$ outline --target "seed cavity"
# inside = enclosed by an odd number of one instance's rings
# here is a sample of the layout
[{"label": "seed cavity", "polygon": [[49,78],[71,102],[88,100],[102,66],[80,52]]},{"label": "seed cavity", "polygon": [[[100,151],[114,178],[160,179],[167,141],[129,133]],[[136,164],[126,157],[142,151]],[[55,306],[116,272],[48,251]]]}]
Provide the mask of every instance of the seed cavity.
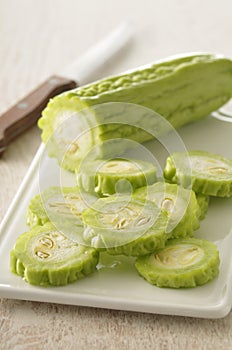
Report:
[{"label": "seed cavity", "polygon": [[124,218],[121,219],[121,220],[117,222],[115,228],[117,229],[121,229],[125,228],[128,224],[128,221]]},{"label": "seed cavity", "polygon": [[41,259],[46,259],[51,255],[49,253],[38,250],[35,250],[35,255]]},{"label": "seed cavity", "polygon": [[43,237],[39,239],[39,243],[45,246],[50,249],[54,247],[54,243],[52,239],[45,237]]},{"label": "seed cavity", "polygon": [[194,247],[192,248],[186,249],[186,251],[181,254],[180,255],[178,260],[179,264],[183,265],[189,265],[193,264],[196,259],[200,253],[200,249],[198,247]]},{"label": "seed cavity", "polygon": [[72,194],[64,194],[64,196],[63,196],[65,200],[70,201],[76,201],[80,200],[80,197],[78,195]]},{"label": "seed cavity", "polygon": [[137,227],[139,228],[147,224],[151,221],[152,217],[150,212],[146,213],[143,208],[139,205],[131,203],[125,203],[125,205],[115,206],[114,208],[108,207],[108,212],[107,210],[99,214],[99,220],[103,226],[104,226],[118,230],[133,229]]},{"label": "seed cavity", "polygon": [[56,240],[57,241],[62,241],[66,239],[66,237],[58,232],[54,231],[55,232],[51,232],[50,235],[50,236]]},{"label": "seed cavity", "polygon": [[67,203],[61,202],[50,202],[49,204],[48,202],[48,207],[52,210],[60,214],[66,215],[70,214],[70,208],[65,204]]},{"label": "seed cavity", "polygon": [[223,174],[229,171],[227,170],[229,169],[222,167],[210,167],[212,168],[208,168],[208,172],[209,171],[213,173]]},{"label": "seed cavity", "polygon": [[68,148],[67,152],[70,153],[75,153],[79,150],[79,146],[78,143],[74,142],[72,142],[70,146]]},{"label": "seed cavity", "polygon": [[126,161],[109,161],[101,166],[99,170],[101,172],[113,171],[114,172],[130,172],[136,170],[136,168],[133,163]]},{"label": "seed cavity", "polygon": [[173,210],[174,202],[171,198],[166,197],[166,198],[163,199],[161,203],[161,208],[165,209],[166,211],[171,212]]},{"label": "seed cavity", "polygon": [[165,267],[174,268],[182,268],[196,264],[201,259],[204,254],[203,250],[199,247],[194,246],[190,245],[180,245],[178,246],[168,247],[159,253],[154,255],[154,263],[161,266],[164,265]]},{"label": "seed cavity", "polygon": [[141,226],[147,224],[151,219],[150,215],[149,217],[145,217],[145,216],[141,218],[138,218],[137,222],[135,222],[136,226]]}]

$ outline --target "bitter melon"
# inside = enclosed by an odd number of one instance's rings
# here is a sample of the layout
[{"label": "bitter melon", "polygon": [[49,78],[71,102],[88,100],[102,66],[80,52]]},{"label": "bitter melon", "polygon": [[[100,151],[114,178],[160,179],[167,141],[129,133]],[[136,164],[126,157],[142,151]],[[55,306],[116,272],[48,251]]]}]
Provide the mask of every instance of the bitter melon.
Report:
[{"label": "bitter melon", "polygon": [[152,163],[145,161],[130,159],[112,159],[110,160],[97,160],[92,162],[88,162],[82,166],[77,171],[77,183],[80,188],[87,192],[99,194],[101,196],[111,195],[117,192],[118,193],[133,192],[137,188],[144,186],[153,184],[156,180],[156,167]]},{"label": "bitter melon", "polygon": [[195,193],[196,197],[200,210],[200,212],[199,219],[202,220],[205,218],[208,211],[209,204],[210,200],[210,196],[202,194],[203,193]]},{"label": "bitter melon", "polygon": [[82,211],[92,205],[97,199],[97,198],[92,195],[85,193],[84,195],[77,187],[49,187],[40,194],[31,199],[27,212],[27,224],[32,228],[39,225],[43,225],[51,221],[56,227],[70,238],[81,243],[82,241],[83,223],[81,217]]},{"label": "bitter melon", "polygon": [[186,153],[176,152],[167,158],[164,174],[165,178],[174,183],[177,183],[185,187],[191,186],[194,191],[210,196],[227,197],[232,197],[232,160],[219,155],[204,151],[191,151]]},{"label": "bitter melon", "polygon": [[180,238],[168,241],[165,248],[161,249],[150,255],[143,257],[139,257],[136,262],[135,266],[141,276],[143,276],[149,283],[157,285],[158,287],[181,288],[187,288],[194,287],[205,284],[217,276],[219,272],[219,264],[220,262],[219,253],[214,243],[204,240],[193,238]]},{"label": "bitter melon", "polygon": [[91,208],[84,210],[82,216],[85,227],[83,234],[84,239],[86,243],[95,248],[101,250],[106,250],[109,254],[116,255],[138,256],[148,254],[156,249],[163,247],[167,238],[165,232],[168,218],[166,212],[162,212],[153,202],[149,201],[144,202],[127,195],[114,195],[109,197],[98,199]]},{"label": "bitter melon", "polygon": [[[96,150],[98,156],[102,157],[111,149],[111,154],[113,158],[115,142],[111,143],[110,147],[103,147],[104,141],[120,138],[134,140],[141,143],[153,138],[155,129],[157,134],[162,131],[162,127],[155,117],[150,115],[146,110],[136,112],[136,107],[133,112],[127,104],[135,104],[145,107],[158,113],[168,120],[172,126],[176,128],[204,117],[227,102],[232,97],[232,60],[220,56],[209,54],[192,54],[168,59],[143,67],[136,69],[114,77],[110,77],[82,87],[64,93],[52,99],[43,112],[38,124],[42,131],[42,139],[48,146],[49,155],[57,158],[61,166],[73,171],[93,146],[99,146]],[[115,105],[106,106],[109,102],[119,102],[121,106]],[[126,147],[120,142],[120,153]],[[104,108],[93,108],[97,106],[105,106]]]},{"label": "bitter melon", "polygon": [[95,249],[80,245],[67,238],[64,234],[58,231],[50,222],[42,226],[36,226],[28,232],[22,234],[18,237],[14,247],[10,255],[10,268],[12,272],[17,274],[25,279],[29,283],[35,285],[46,286],[50,285],[57,286],[66,285],[92,273],[95,269],[98,262],[99,253]]},{"label": "bitter melon", "polygon": [[139,198],[148,200],[152,201],[159,207],[163,210],[167,211],[169,219],[168,221],[167,232],[168,238],[175,238],[179,237],[192,236],[195,230],[200,227],[199,221],[201,213],[201,210],[198,204],[195,194],[192,190],[188,190],[181,187],[175,184],[170,184],[162,182],[158,182],[151,186],[141,188],[136,190],[134,195]]}]

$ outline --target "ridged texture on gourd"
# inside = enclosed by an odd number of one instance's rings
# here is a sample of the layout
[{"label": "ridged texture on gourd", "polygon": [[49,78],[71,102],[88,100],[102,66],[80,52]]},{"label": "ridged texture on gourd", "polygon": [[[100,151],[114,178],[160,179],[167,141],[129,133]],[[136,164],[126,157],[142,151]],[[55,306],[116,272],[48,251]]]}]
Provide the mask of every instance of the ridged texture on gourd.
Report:
[{"label": "ridged texture on gourd", "polygon": [[220,262],[219,257],[219,253],[216,246],[211,242],[194,238],[181,238],[168,241],[165,248],[161,249],[150,255],[143,257],[139,257],[136,262],[135,266],[140,275],[146,279],[150,283],[159,287],[180,288],[187,288],[199,286],[205,284],[210,281],[218,275]]},{"label": "ridged texture on gourd", "polygon": [[108,161],[104,160],[95,161],[86,163],[76,171],[78,187],[87,192],[99,194],[101,196],[114,194],[116,192],[133,192],[137,188],[144,186],[153,184],[156,180],[156,167],[152,163],[145,161],[130,159],[132,160],[122,159],[113,159]]},{"label": "ridged texture on gourd", "polygon": [[137,197],[145,200],[146,199],[152,201],[159,207],[163,210],[167,211],[169,219],[169,223],[167,227],[168,232],[167,233],[167,238],[175,238],[179,237],[192,236],[195,230],[199,229],[200,223],[199,221],[201,213],[201,210],[196,199],[195,193],[191,190],[185,189],[175,184],[170,184],[162,182],[158,182],[153,185],[136,190],[134,195]]},{"label": "ridged texture on gourd", "polygon": [[232,197],[232,160],[231,160],[220,155],[202,151],[192,151],[187,153],[176,152],[167,158],[164,173],[165,178],[174,183],[180,184],[184,187],[191,187],[196,192],[211,196],[226,197]]},{"label": "ridged texture on gourd", "polygon": [[10,268],[12,272],[17,274],[22,277],[27,282],[34,285],[46,286],[51,285],[55,286],[66,285],[92,273],[95,269],[98,262],[98,252],[94,249],[79,245],[75,243],[56,230],[56,229],[52,224],[48,223],[43,226],[34,227],[31,231],[25,233],[19,236],[10,255]]},{"label": "ridged texture on gourd", "polygon": [[[232,97],[232,61],[223,57],[209,54],[197,54],[195,55],[184,55],[178,58],[172,58],[165,60],[112,77],[107,78],[62,94],[52,99],[44,111],[38,124],[42,131],[42,140],[46,143],[53,134],[58,119],[64,120],[70,115],[87,107],[110,102],[132,103],[147,107],[160,114],[164,117],[176,128],[204,117],[227,102]],[[112,124],[113,111],[109,113],[95,113],[92,117],[99,125],[96,130],[92,130],[88,136],[89,140],[83,148],[75,144],[71,146],[66,154],[59,159],[59,141],[52,139],[53,147],[49,151],[51,156],[57,157],[62,166],[71,170],[75,169],[88,150],[92,145],[101,143],[112,138],[128,138],[141,143],[151,139],[151,135],[139,128],[127,125]],[[157,128],[157,119],[139,115],[136,125],[142,128],[146,118],[146,129],[153,130]],[[91,125],[86,116],[85,123]]]},{"label": "ridged texture on gourd", "polygon": [[199,219],[202,220],[205,218],[208,211],[209,204],[210,198],[210,196],[202,194],[203,193],[195,193],[198,204],[200,208],[200,214]]},{"label": "ridged texture on gourd", "polygon": [[[148,201],[145,206],[143,202],[128,196],[113,196],[99,199],[92,207],[82,212],[82,216],[85,226],[85,230],[83,234],[85,242],[95,248],[101,250],[106,250],[109,254],[116,255],[121,255],[136,256],[148,254],[156,249],[163,247],[167,238],[165,233],[167,222],[167,214],[163,212],[153,203]],[[145,226],[139,225],[144,222]],[[149,223],[149,216],[151,220]]]}]

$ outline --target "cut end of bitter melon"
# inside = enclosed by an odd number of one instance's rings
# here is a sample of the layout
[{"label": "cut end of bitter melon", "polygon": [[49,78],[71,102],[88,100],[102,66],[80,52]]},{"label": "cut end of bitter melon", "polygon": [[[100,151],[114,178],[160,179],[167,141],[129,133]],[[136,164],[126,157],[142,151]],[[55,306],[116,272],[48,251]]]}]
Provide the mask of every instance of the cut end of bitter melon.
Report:
[{"label": "cut end of bitter melon", "polygon": [[117,255],[121,254],[135,256],[147,254],[157,248],[163,247],[166,240],[165,230],[167,223],[167,214],[162,212],[154,203],[148,201],[144,202],[128,196],[114,196],[100,199],[90,208],[84,211],[82,215],[83,221],[85,225],[83,236],[86,243],[95,248],[107,250],[108,253]]},{"label": "cut end of bitter melon", "polygon": [[72,91],[70,91],[51,99],[38,122],[38,126],[43,130],[42,135],[42,140],[46,145],[47,151],[51,157],[56,157],[61,167],[74,171],[78,164],[86,155],[93,145],[93,141],[96,137],[90,121],[94,118],[91,114],[95,111],[85,110],[88,106],[84,101],[80,101]]},{"label": "cut end of bitter melon", "polygon": [[80,188],[87,192],[94,192],[102,196],[107,196],[116,193],[120,193],[133,192],[137,188],[152,184],[156,181],[156,167],[150,162],[138,160],[116,159],[109,160],[102,160],[94,161],[90,163],[86,163],[77,170],[77,183]]},{"label": "cut end of bitter melon", "polygon": [[175,238],[179,237],[192,236],[195,230],[199,228],[200,225],[199,220],[200,210],[195,194],[192,190],[185,189],[177,184],[170,184],[162,182],[158,182],[150,186],[141,188],[136,190],[134,194],[137,197],[145,200],[146,199],[154,202],[161,210],[165,210],[168,215],[167,236],[170,240],[170,238]]},{"label": "cut end of bitter melon", "polygon": [[192,152],[185,153],[177,152],[168,157],[164,171],[164,175],[166,179],[174,183],[180,184],[184,187],[191,184],[192,188],[196,193],[200,193],[211,196],[226,197],[232,197],[232,160],[219,155],[201,151],[190,151]]},{"label": "cut end of bitter melon", "polygon": [[34,227],[31,231],[25,233],[19,236],[11,253],[10,258],[10,268],[12,272],[17,274],[25,279],[29,283],[34,285],[47,286],[49,285],[56,286],[66,285],[92,273],[95,269],[98,262],[98,254],[95,249],[86,247],[73,242],[60,232],[51,224],[48,223],[43,226]]},{"label": "cut end of bitter melon", "polygon": [[145,278],[150,283],[159,287],[180,288],[188,288],[203,285],[210,281],[218,275],[219,271],[219,253],[215,245],[211,242],[194,238],[181,238],[168,241],[165,247],[148,256],[138,258],[135,264],[136,268],[141,276]]}]

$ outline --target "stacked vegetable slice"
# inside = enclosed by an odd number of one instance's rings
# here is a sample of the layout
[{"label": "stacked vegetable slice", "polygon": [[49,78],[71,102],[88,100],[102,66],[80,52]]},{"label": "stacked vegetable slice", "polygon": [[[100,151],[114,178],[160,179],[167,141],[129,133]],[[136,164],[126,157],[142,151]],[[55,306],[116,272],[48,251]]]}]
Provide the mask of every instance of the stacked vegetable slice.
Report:
[{"label": "stacked vegetable slice", "polygon": [[181,239],[175,239],[168,241],[165,247],[148,256],[138,258],[135,265],[138,271],[149,283],[157,285],[159,287],[169,287],[173,288],[194,287],[204,284],[211,280],[219,274],[219,254],[214,244],[208,241],[194,238],[183,238]]},{"label": "stacked vegetable slice", "polygon": [[[207,213],[209,198],[209,193],[204,194],[185,188],[178,184],[167,183],[159,181],[149,185],[150,178],[155,182],[156,168],[147,162],[136,161],[135,166],[133,161],[119,160],[98,160],[97,166],[89,172],[84,172],[86,184],[93,182],[95,186],[87,186],[88,194],[77,187],[61,189],[57,187],[48,188],[40,196],[36,196],[32,199],[28,209],[27,220],[32,229],[19,237],[11,254],[11,271],[23,277],[30,284],[47,285],[64,285],[72,282],[96,270],[99,255],[103,251],[111,255],[123,255],[135,257],[135,266],[139,274],[149,282],[158,286],[174,288],[193,287],[204,284],[216,277],[219,272],[219,254],[215,245],[211,242],[192,237]],[[181,174],[180,179],[188,176],[189,172],[187,168],[185,158],[178,155],[178,164],[182,164],[179,159],[185,164],[182,168],[174,168],[169,165],[175,163],[172,154],[167,160],[167,165],[164,171],[165,176],[172,174],[168,180],[174,179],[177,174]],[[131,185],[132,193],[126,191],[122,194],[114,193],[117,182],[126,179]],[[202,153],[197,152],[199,156],[197,169],[205,166],[205,152],[203,156],[203,165],[199,165],[202,158]],[[207,154],[208,160],[217,162],[218,158],[211,154]],[[223,164],[229,168],[230,160],[223,158]],[[96,190],[96,176],[101,178]],[[232,182],[232,178],[228,175],[226,179],[227,183]],[[148,185],[144,187],[144,181],[148,178]],[[111,163],[114,170],[111,177]],[[193,171],[193,180],[197,176]],[[102,196],[98,199],[95,195]],[[188,180],[192,181],[191,176]]]},{"label": "stacked vegetable slice", "polygon": [[111,195],[117,192],[121,193],[126,192],[133,192],[137,188],[153,184],[157,180],[156,175],[156,167],[151,162],[131,159],[111,159],[109,160],[97,160],[90,163],[84,163],[84,165],[77,169],[77,181],[78,187],[87,192],[99,194],[101,196]]},{"label": "stacked vegetable slice", "polygon": [[[222,197],[232,197],[232,160],[226,158],[219,155],[203,151],[190,151],[192,152],[184,153],[179,152],[173,154],[167,159],[164,174],[166,179],[174,183],[177,183],[184,187],[188,187],[191,185],[194,191],[207,195]],[[190,169],[191,171],[185,170]]]},{"label": "stacked vegetable slice", "polygon": [[17,274],[25,279],[25,281],[35,285],[46,286],[50,285],[57,286],[66,285],[86,276],[95,271],[98,260],[98,252],[94,249],[75,243],[60,232],[51,223],[47,223],[44,225],[35,227],[30,231],[19,236],[11,253],[10,265],[11,271]]}]

